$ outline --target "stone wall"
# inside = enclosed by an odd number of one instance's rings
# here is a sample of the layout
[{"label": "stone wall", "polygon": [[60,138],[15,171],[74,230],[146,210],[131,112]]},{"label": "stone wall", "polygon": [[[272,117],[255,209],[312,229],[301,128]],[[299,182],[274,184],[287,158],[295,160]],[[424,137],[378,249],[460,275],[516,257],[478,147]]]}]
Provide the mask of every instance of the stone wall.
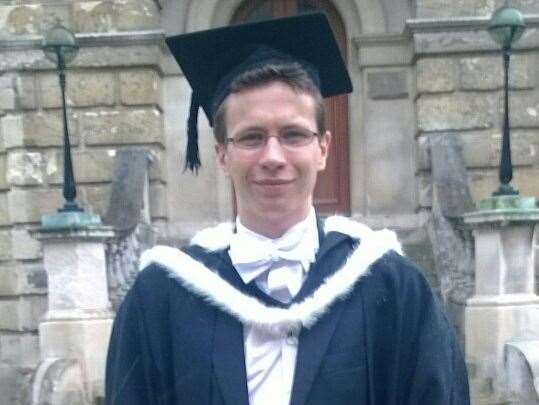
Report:
[{"label": "stone wall", "polygon": [[[503,67],[501,53],[486,31],[489,16],[500,3],[494,1],[456,2],[450,3],[433,0],[418,1],[418,15],[432,20],[415,19],[410,25],[413,34],[417,60],[416,65],[417,97],[416,102],[418,161],[418,193],[420,210],[432,207],[432,192],[430,174],[429,135],[437,133],[453,133],[460,138],[470,181],[472,196],[475,201],[485,198],[497,189],[504,107],[503,102]],[[539,58],[539,34],[534,20],[530,20],[528,28],[523,39],[517,43],[511,60],[510,79],[510,113],[512,152],[514,171],[514,185],[523,195],[538,196],[539,192],[539,91],[538,86],[539,72],[536,68]],[[525,13],[536,13],[539,9],[537,2],[523,1],[513,3]]]},{"label": "stone wall", "polygon": [[162,169],[165,153],[161,89],[162,35],[159,30],[160,8],[154,0],[55,1],[3,1],[0,10],[0,383],[1,403],[17,404],[21,401],[28,382],[40,356],[37,326],[47,306],[47,280],[43,267],[41,246],[30,234],[38,226],[42,215],[53,212],[63,205],[62,191],[63,171],[61,97],[55,67],[45,59],[39,47],[42,33],[58,19],[77,34],[82,49],[67,71],[67,99],[75,175],[78,187],[78,203],[86,209],[103,215],[108,207],[113,160],[117,150],[130,144],[150,149],[155,157],[150,173],[151,217],[156,225],[165,224],[167,219],[166,200],[166,175]]}]

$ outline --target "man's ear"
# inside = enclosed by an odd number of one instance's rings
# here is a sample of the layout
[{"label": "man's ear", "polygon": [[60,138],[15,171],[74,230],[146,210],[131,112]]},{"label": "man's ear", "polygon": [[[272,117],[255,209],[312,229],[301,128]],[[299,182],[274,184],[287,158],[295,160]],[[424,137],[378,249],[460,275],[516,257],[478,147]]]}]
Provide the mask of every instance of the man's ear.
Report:
[{"label": "man's ear", "polygon": [[323,170],[325,169],[328,154],[331,143],[331,139],[332,135],[330,131],[326,131],[324,134],[319,137],[319,145],[321,153],[320,156],[319,161],[319,165],[318,170],[322,171]]},{"label": "man's ear", "polygon": [[216,157],[216,161],[217,165],[221,168],[226,175],[228,175],[226,145],[222,143],[217,143],[215,146]]}]

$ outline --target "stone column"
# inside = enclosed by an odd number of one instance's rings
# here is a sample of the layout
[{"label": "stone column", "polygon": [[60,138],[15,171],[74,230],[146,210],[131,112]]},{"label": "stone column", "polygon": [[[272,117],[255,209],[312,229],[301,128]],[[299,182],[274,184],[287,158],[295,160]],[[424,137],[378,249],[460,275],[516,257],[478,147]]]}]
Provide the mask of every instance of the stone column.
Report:
[{"label": "stone column", "polygon": [[[39,392],[43,391],[44,381],[38,381],[39,376],[62,375],[48,370],[55,361],[76,361],[80,369],[85,400],[92,401],[98,397],[104,397],[104,376],[107,348],[113,319],[108,296],[104,241],[113,236],[112,228],[102,225],[98,215],[82,212],[65,212],[44,216],[42,220],[42,226],[35,235],[43,244],[44,263],[48,277],[48,309],[39,326],[39,332],[41,355],[41,364],[36,375],[35,384],[40,384]],[[62,381],[52,382],[62,387]],[[73,386],[66,391],[75,391]]]},{"label": "stone column", "polygon": [[535,341],[539,339],[539,298],[535,293],[535,287],[533,257],[533,239],[534,231],[539,220],[539,209],[535,208],[535,198],[515,196],[501,196],[489,198],[480,202],[477,211],[464,215],[464,221],[473,228],[475,240],[475,293],[467,302],[465,313],[465,333],[466,359],[469,371],[473,405],[486,404],[530,404],[537,403],[510,399],[509,377],[511,373],[506,362],[506,345],[516,341]]}]

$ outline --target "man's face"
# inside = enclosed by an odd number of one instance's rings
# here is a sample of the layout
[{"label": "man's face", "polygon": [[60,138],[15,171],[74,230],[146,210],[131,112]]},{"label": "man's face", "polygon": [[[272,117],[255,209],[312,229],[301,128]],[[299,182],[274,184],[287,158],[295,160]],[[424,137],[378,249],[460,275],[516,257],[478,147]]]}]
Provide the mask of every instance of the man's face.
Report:
[{"label": "man's face", "polygon": [[276,138],[283,130],[292,128],[307,129],[317,133],[315,100],[311,95],[297,92],[285,83],[276,81],[268,84],[243,90],[228,96],[226,100],[226,123],[227,137],[234,138],[250,130],[262,131],[270,136],[265,146],[255,150],[242,149],[232,144],[216,146],[218,162],[233,182],[236,195],[237,209],[243,224],[256,230],[266,221],[283,221],[292,225],[305,218],[312,204],[312,196],[318,172],[325,168],[331,133],[327,132],[307,145],[291,149],[283,147]]}]

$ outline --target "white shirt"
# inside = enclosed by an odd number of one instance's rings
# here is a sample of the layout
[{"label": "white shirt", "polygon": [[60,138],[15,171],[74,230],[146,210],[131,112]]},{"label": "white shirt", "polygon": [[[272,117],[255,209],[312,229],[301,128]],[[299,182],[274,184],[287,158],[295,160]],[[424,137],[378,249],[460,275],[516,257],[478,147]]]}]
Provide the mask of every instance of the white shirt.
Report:
[{"label": "white shirt", "polygon": [[[246,284],[254,280],[260,289],[277,299],[286,302],[298,293],[311,263],[313,262],[319,246],[316,217],[313,207],[305,220],[295,225],[281,237],[276,239],[267,238],[244,227],[238,218],[236,222],[237,232],[231,243],[229,254],[240,276]],[[244,344],[248,391],[250,405],[286,405],[290,403],[298,345],[298,338],[294,336],[281,337],[269,334],[252,325],[245,325],[244,330]],[[264,249],[268,257],[245,265],[246,258],[255,249]],[[295,259],[283,259],[271,250],[283,245],[286,258],[288,250],[294,250]],[[286,293],[279,288],[286,287]]]}]

